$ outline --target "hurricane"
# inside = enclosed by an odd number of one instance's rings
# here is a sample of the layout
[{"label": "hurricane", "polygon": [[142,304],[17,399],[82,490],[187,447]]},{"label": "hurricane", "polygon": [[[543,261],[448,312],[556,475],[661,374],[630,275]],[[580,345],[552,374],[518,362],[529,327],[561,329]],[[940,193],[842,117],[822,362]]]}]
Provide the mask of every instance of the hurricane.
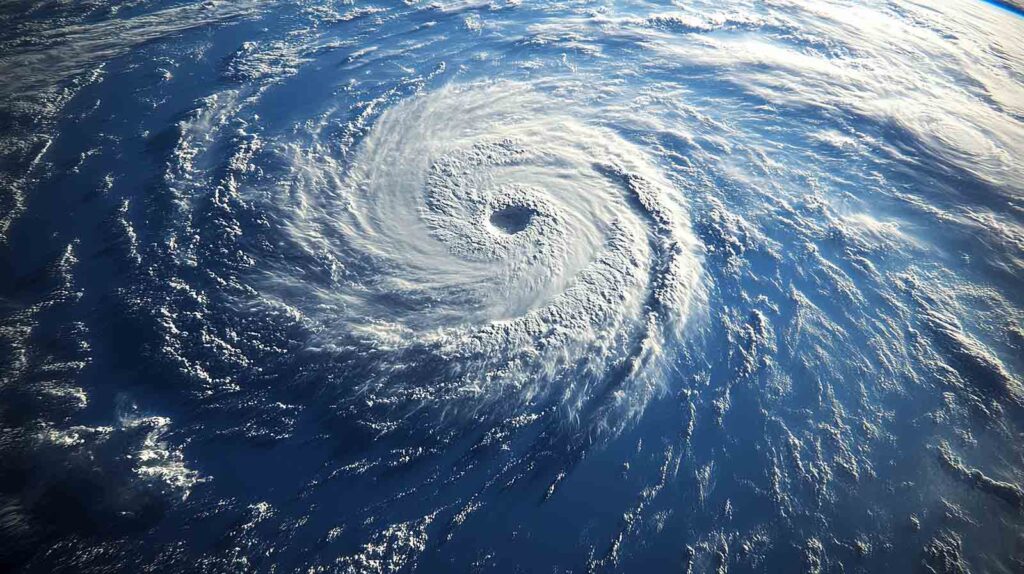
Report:
[{"label": "hurricane", "polygon": [[0,380],[0,564],[14,572],[292,572],[331,573],[490,572],[1014,572],[1024,564],[1024,167],[1024,16],[1018,3],[953,0],[654,2],[409,1],[205,2],[154,0],[63,2],[19,0],[0,6]]},{"label": "hurricane", "polygon": [[[557,104],[517,84],[449,87],[405,101],[381,114],[345,169],[322,141],[305,150],[288,150],[291,161],[283,198],[275,192],[265,198],[286,232],[287,252],[308,256],[310,282],[296,281],[294,259],[254,277],[263,298],[293,306],[318,327],[315,344],[326,349],[371,349],[375,364],[360,393],[391,405],[412,401],[417,408],[427,402],[448,412],[462,410],[494,416],[555,405],[569,417],[580,417],[580,410],[636,410],[659,384],[654,374],[665,364],[664,348],[680,338],[697,288],[699,265],[682,195],[636,147],[616,135],[557,112]],[[422,376],[440,364],[437,375]]]}]

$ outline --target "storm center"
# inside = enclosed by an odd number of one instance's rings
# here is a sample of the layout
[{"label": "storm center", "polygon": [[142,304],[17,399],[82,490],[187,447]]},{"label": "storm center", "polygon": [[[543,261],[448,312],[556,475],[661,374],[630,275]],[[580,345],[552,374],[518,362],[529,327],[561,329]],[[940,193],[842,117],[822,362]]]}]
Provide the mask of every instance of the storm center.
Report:
[{"label": "storm center", "polygon": [[530,208],[522,206],[506,206],[498,209],[492,212],[489,219],[492,226],[496,229],[502,232],[510,235],[518,233],[527,228],[535,212]]}]

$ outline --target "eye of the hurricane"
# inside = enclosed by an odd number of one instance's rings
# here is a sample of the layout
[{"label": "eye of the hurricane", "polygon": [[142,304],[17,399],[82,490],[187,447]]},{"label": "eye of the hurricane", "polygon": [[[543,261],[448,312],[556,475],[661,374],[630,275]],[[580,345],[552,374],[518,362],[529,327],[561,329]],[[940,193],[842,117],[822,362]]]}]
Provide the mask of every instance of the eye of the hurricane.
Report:
[{"label": "eye of the hurricane", "polygon": [[489,220],[491,225],[498,231],[510,235],[518,233],[526,229],[535,214],[534,210],[528,207],[522,206],[508,206],[497,209],[491,213]]}]

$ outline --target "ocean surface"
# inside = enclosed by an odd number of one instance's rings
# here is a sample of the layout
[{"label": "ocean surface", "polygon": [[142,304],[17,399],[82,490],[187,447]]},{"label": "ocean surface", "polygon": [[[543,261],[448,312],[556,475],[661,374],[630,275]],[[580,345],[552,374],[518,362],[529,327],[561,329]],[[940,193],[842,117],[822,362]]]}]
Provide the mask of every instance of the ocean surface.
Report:
[{"label": "ocean surface", "polygon": [[671,2],[531,1],[8,0],[0,3],[0,570],[25,573],[856,572],[1022,572],[1024,568],[1024,22],[1019,4],[961,0],[903,1],[760,0]]}]

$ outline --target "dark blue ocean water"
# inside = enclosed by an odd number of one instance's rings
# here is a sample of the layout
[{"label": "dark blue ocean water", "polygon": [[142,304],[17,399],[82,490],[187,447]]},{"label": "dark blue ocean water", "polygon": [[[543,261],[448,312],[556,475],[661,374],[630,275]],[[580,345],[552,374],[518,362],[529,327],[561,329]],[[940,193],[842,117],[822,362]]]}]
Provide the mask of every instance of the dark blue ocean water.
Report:
[{"label": "dark blue ocean water", "polygon": [[0,562],[13,572],[880,572],[1015,572],[1024,567],[1024,461],[1021,446],[1024,363],[1024,19],[984,2],[451,2],[38,2],[0,5],[0,474]]}]

